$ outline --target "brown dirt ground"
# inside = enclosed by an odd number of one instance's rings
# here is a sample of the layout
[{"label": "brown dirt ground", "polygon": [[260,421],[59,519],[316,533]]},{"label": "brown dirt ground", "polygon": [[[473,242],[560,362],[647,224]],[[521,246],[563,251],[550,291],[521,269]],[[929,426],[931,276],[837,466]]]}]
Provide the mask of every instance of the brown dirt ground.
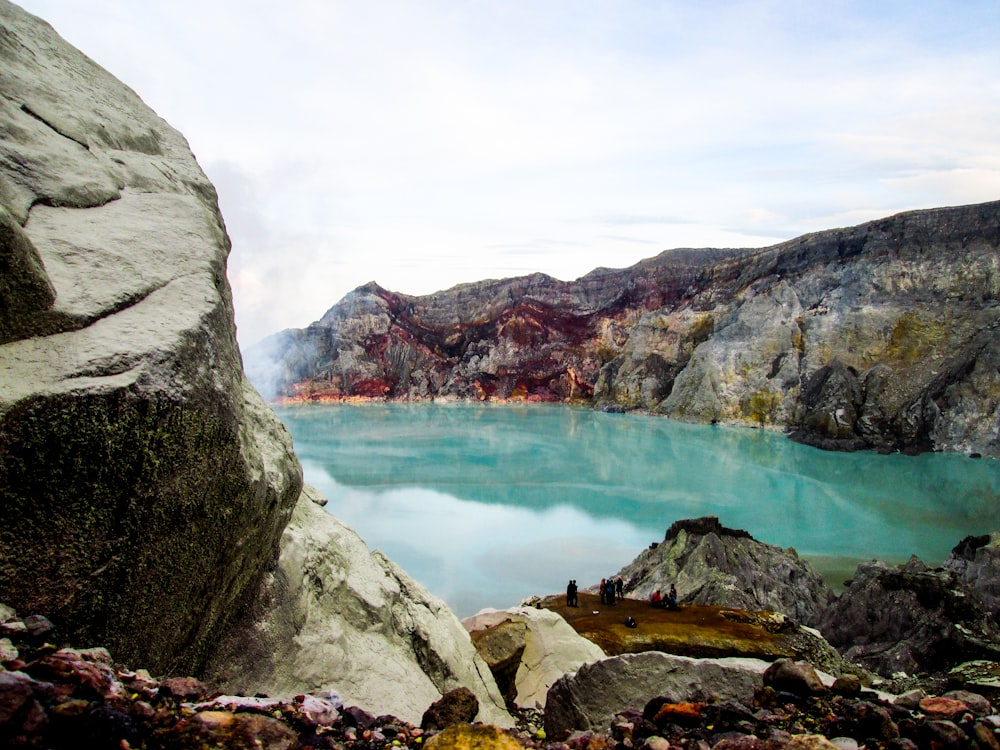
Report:
[{"label": "brown dirt ground", "polygon": [[[647,601],[626,598],[612,606],[601,605],[598,596],[580,592],[578,607],[566,607],[564,594],[542,598],[538,606],[557,612],[582,636],[596,643],[610,656],[654,650],[694,657],[744,656],[771,660],[783,656],[794,657],[796,650],[784,634],[768,630],[766,618],[756,613],[714,606],[688,605],[674,611],[650,607]],[[623,622],[630,615],[638,623],[635,628],[627,628]]]}]

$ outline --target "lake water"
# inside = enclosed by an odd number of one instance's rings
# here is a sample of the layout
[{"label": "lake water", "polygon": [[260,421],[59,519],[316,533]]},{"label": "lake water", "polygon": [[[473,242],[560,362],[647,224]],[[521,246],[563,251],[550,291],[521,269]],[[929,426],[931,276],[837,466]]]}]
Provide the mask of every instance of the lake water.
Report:
[{"label": "lake water", "polygon": [[953,454],[893,455],[829,453],[791,442],[782,435],[760,430],[686,424],[657,417],[606,414],[563,405],[413,404],[303,405],[275,409],[292,434],[307,479],[329,498],[328,510],[356,530],[372,549],[379,549],[464,617],[484,607],[506,608],[531,595],[561,592],[571,577],[585,587],[622,568],[678,519],[715,515],[726,526],[748,530],[759,541],[798,549],[836,586],[862,560],[904,561],[913,553],[929,564],[939,564],[962,537],[1000,529],[1000,462]]}]

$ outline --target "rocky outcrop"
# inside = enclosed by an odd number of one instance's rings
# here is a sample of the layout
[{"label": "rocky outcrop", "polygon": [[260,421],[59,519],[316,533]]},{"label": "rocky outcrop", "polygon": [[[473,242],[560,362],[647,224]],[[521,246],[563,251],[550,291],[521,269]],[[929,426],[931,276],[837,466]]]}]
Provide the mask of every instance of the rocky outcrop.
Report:
[{"label": "rocky outcrop", "polygon": [[769,610],[782,613],[799,622],[811,624],[834,598],[834,594],[807,562],[800,558],[794,549],[784,549],[755,540],[746,531],[725,528],[716,517],[677,521],[667,531],[663,542],[644,551],[617,574],[623,578],[627,595],[646,600],[657,590],[665,597],[671,585],[676,585],[679,602],[689,604],[707,604],[751,610]]},{"label": "rocky outcrop", "polygon": [[978,205],[910,212],[849,228],[816,233],[760,250],[671,250],[623,270],[600,269],[568,283],[540,275],[463,285],[428,296],[407,296],[370,283],[352,292],[309,328],[278,333],[252,352],[251,379],[273,396],[302,399],[381,398],[517,399],[584,402],[612,410],[640,409],[676,418],[790,429],[796,439],[829,449],[954,450],[1000,456],[997,428],[1000,345],[996,332],[1000,316],[1000,201]]},{"label": "rocky outcrop", "polygon": [[479,702],[480,720],[506,725],[511,721],[488,667],[478,655],[465,629],[445,603],[428,593],[380,552],[370,552],[361,538],[320,507],[324,500],[308,484],[283,535],[278,568],[267,576],[249,623],[233,632],[209,665],[208,679],[228,692],[291,695],[335,689],[346,701],[376,714],[389,713],[419,725],[423,712],[442,695],[458,687],[468,687]]},{"label": "rocky outcrop", "polygon": [[292,693],[333,688],[380,713],[388,708],[415,720],[444,693],[464,685],[473,691],[486,720],[509,722],[491,676],[456,617],[383,556],[369,553],[362,541],[318,507],[312,490],[303,492],[301,472],[288,433],[244,377],[225,266],[229,244],[214,191],[183,139],[126,87],[65,42],[45,23],[0,0],[0,519],[0,601],[47,618],[57,639],[106,646],[116,660],[137,663],[159,674],[210,674],[223,687],[237,684],[247,692]]},{"label": "rocky outcrop", "polygon": [[942,565],[943,569],[956,575],[959,581],[973,589],[981,598],[986,608],[993,613],[1000,611],[1000,533],[994,533],[967,537],[959,542]]},{"label": "rocky outcrop", "polygon": [[302,476],[287,433],[243,376],[225,270],[229,246],[214,191],[182,137],[148,109],[134,93],[58,37],[49,25],[0,0],[0,517],[0,598],[19,609],[47,614],[64,635],[107,645],[118,659],[139,659],[154,670],[197,670],[252,595],[277,554],[279,538],[298,496]]},{"label": "rocky outcrop", "polygon": [[953,572],[930,569],[913,557],[906,566],[890,566],[877,562],[859,565],[846,590],[826,612],[818,626],[828,641],[840,650],[844,657],[884,676],[896,673],[943,673],[967,661],[976,660],[1000,661],[1000,631],[992,611],[985,606],[981,597]]},{"label": "rocky outcrop", "polygon": [[576,671],[580,666],[605,658],[605,652],[594,643],[580,636],[560,615],[547,609],[518,607],[506,610],[488,610],[462,621],[479,653],[487,662],[500,683],[506,681],[505,697],[518,708],[544,708],[547,692],[554,682],[567,673]]}]

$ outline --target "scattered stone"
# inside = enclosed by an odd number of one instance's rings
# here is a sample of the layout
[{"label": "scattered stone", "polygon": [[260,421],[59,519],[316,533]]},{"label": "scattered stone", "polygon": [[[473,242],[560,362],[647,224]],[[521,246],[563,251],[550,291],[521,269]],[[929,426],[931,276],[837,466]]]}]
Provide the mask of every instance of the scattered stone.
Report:
[{"label": "scattered stone", "polygon": [[968,739],[964,731],[954,722],[947,720],[934,720],[923,723],[917,743],[924,747],[958,748],[966,745]]},{"label": "scattered stone", "polygon": [[454,724],[471,723],[475,718],[479,710],[479,703],[477,697],[467,688],[461,687],[448,692],[426,710],[421,722],[421,729],[444,729]]},{"label": "scattered stone", "polygon": [[11,662],[17,659],[20,654],[9,638],[0,638],[0,663],[6,663]]},{"label": "scattered stone", "polygon": [[164,694],[185,702],[194,702],[204,700],[210,691],[208,687],[198,680],[191,677],[168,677],[160,680],[160,689]]},{"label": "scattered stone", "polygon": [[992,701],[1000,701],[1000,662],[983,660],[977,660],[964,663],[949,671],[947,677],[949,686],[958,689],[966,689],[981,695]]},{"label": "scattered stone", "polygon": [[686,724],[690,725],[698,723],[702,718],[703,705],[699,703],[683,702],[679,703],[663,703],[650,720],[659,725],[669,723]]},{"label": "scattered stone", "polygon": [[645,739],[643,746],[646,750],[670,750],[671,744],[665,739],[658,736],[652,736]]},{"label": "scattered stone", "polygon": [[50,620],[42,615],[37,614],[26,617],[23,621],[29,637],[40,641],[46,639],[53,633],[54,627]]},{"label": "scattered stone", "polygon": [[344,709],[342,715],[344,721],[349,726],[365,730],[370,729],[375,723],[376,717],[358,706],[351,706]]},{"label": "scattered stone", "polygon": [[919,703],[919,709],[929,717],[941,719],[951,719],[963,713],[969,711],[969,707],[962,701],[938,696],[924,697]]},{"label": "scattered stone", "polygon": [[836,678],[831,688],[831,691],[839,695],[850,696],[855,696],[861,691],[862,687],[860,679],[855,675],[842,675]]},{"label": "scattered stone", "polygon": [[234,713],[218,711],[205,711],[183,720],[175,727],[161,733],[155,738],[168,747],[174,744],[184,747],[220,746],[236,750],[256,750],[261,747],[270,750],[291,750],[297,746],[297,736],[291,729],[275,718],[255,713]]},{"label": "scattered stone", "polygon": [[785,746],[786,750],[839,750],[838,746],[833,743],[825,737],[818,735],[799,734],[793,736],[790,742]]},{"label": "scattered stone", "polygon": [[826,687],[812,666],[803,662],[794,662],[788,659],[778,659],[763,674],[763,683],[772,687],[776,690],[785,691],[804,696],[820,694],[827,692]]},{"label": "scattered stone", "polygon": [[968,690],[953,690],[945,693],[940,697],[961,702],[977,717],[984,717],[993,713],[992,703],[983,696]]},{"label": "scattered stone", "polygon": [[428,740],[425,746],[429,750],[520,750],[521,744],[495,726],[487,725],[455,724]]},{"label": "scattered stone", "polygon": [[919,710],[920,701],[927,697],[925,692],[921,689],[915,689],[894,697],[893,704],[909,710]]}]

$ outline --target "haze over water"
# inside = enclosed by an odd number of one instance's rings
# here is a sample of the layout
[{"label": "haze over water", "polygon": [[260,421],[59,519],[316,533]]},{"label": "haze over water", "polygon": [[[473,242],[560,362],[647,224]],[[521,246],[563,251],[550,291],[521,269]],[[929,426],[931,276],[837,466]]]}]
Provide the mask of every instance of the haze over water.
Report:
[{"label": "haze over water", "polygon": [[791,442],[783,435],[760,430],[686,424],[657,417],[606,414],[563,405],[413,404],[305,405],[275,409],[292,434],[307,480],[329,497],[328,511],[355,529],[372,549],[380,549],[463,617],[486,607],[506,608],[531,595],[558,593],[572,577],[584,588],[621,569],[678,519],[716,514],[724,525],[747,530],[759,541],[795,548],[836,584],[849,576],[858,560],[905,561],[913,553],[929,564],[938,565],[964,536],[999,530],[1000,462],[953,454],[893,455],[829,453]]}]

